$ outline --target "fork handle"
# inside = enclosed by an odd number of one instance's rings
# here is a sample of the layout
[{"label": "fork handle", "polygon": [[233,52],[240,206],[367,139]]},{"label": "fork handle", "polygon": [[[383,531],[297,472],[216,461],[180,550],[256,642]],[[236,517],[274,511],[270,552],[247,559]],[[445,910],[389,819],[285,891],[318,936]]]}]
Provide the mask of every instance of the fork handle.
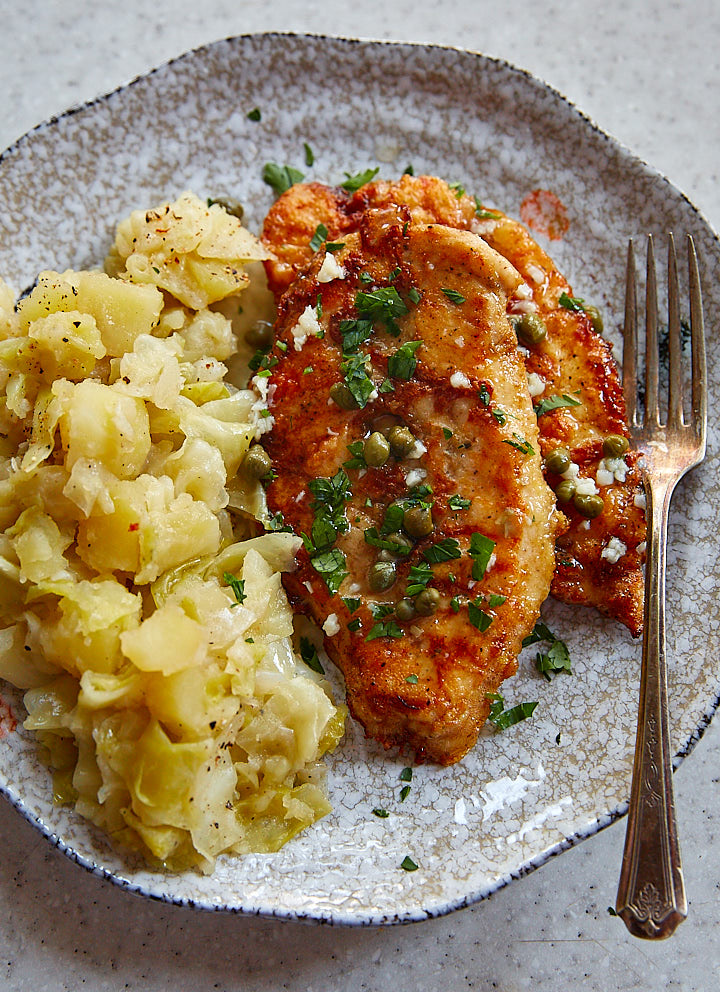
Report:
[{"label": "fork handle", "polygon": [[665,578],[668,511],[674,482],[647,482],[645,486],[648,518],[645,608],[638,727],[626,837],[616,907],[629,931],[635,936],[656,939],[670,936],[688,913],[677,834],[668,725],[667,680],[665,645]]}]

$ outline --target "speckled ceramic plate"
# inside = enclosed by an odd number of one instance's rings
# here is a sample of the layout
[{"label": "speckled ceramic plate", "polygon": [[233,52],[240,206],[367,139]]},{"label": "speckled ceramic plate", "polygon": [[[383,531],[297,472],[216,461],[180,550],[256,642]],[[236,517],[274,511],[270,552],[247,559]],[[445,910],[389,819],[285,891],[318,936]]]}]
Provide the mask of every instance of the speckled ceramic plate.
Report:
[{"label": "speckled ceramic plate", "polygon": [[[511,66],[473,53],[430,47],[261,34],[227,40],[184,56],[102,99],[37,128],[0,158],[0,271],[19,290],[31,283],[40,268],[82,267],[102,261],[116,221],[132,210],[192,189],[201,196],[232,197],[246,204],[246,221],[256,229],[273,197],[260,178],[265,161],[293,165],[314,179],[332,182],[376,164],[382,177],[397,177],[407,166],[458,181],[488,202],[532,223],[579,295],[603,306],[610,335],[620,326],[624,247],[628,236],[668,230],[694,234],[702,261],[707,314],[720,313],[720,251],[716,237],[686,198],[544,84]],[[21,700],[4,686],[0,708],[0,789],[73,859],[132,890],[171,902],[258,914],[356,924],[419,920],[478,900],[602,827],[624,811],[629,793],[640,648],[621,627],[586,610],[547,604],[546,619],[570,646],[575,675],[544,682],[526,658],[517,677],[505,686],[506,703],[539,699],[534,718],[499,735],[488,731],[468,757],[454,768],[417,767],[408,799],[399,802],[401,759],[365,742],[356,727],[331,763],[330,788],[335,812],[274,855],[221,860],[213,876],[158,874],[122,857],[71,811],[52,807],[48,774],[36,759],[32,739],[13,723],[22,717]],[[688,752],[715,708],[720,677],[717,532],[720,339],[710,335],[710,456],[686,482],[672,518],[668,596],[670,688],[673,742],[679,758]],[[408,854],[420,867],[410,874],[398,867]],[[304,142],[315,152],[311,169],[304,165]],[[377,805],[391,811],[387,820],[371,815]],[[246,115],[256,107],[262,111],[259,123]]]}]

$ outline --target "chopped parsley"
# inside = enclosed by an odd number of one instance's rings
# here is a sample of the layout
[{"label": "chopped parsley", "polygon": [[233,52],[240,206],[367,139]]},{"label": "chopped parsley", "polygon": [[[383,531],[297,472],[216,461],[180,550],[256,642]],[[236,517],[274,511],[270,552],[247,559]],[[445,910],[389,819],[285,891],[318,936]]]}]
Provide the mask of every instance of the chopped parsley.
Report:
[{"label": "chopped parsley", "polygon": [[489,390],[487,384],[483,382],[480,387],[478,391],[478,397],[483,406],[489,406],[491,401],[491,395]]},{"label": "chopped parsley", "polygon": [[390,814],[386,809],[377,807],[372,809],[372,814],[379,818],[388,818]]},{"label": "chopped parsley", "polygon": [[416,305],[421,301],[422,295],[420,291],[415,287],[411,287],[408,291],[407,295],[411,302]]},{"label": "chopped parsley", "polygon": [[303,144],[305,161],[306,166],[310,167],[314,165],[315,157],[312,149],[308,143],[304,142]]},{"label": "chopped parsley", "polygon": [[481,580],[484,576],[495,547],[494,541],[478,532],[473,532],[471,535],[470,545],[468,553],[472,560],[472,578],[477,581]]},{"label": "chopped parsley", "polygon": [[503,697],[498,693],[487,694],[487,698],[491,701],[489,720],[501,731],[530,717],[539,703],[535,702],[524,702],[505,710]]},{"label": "chopped parsley", "polygon": [[408,164],[403,172],[403,175],[407,175],[414,176],[414,167],[412,164]]},{"label": "chopped parsley", "polygon": [[236,600],[237,601],[231,605],[234,607],[242,604],[247,597],[244,589],[245,581],[237,578],[229,572],[223,572],[223,578],[225,582],[232,590]]},{"label": "chopped parsley", "polygon": [[441,290],[444,295],[452,302],[458,305],[462,304],[466,302],[466,298],[462,294],[455,290],[450,288],[442,288]]},{"label": "chopped parsley", "polygon": [[415,353],[422,344],[421,340],[407,341],[395,352],[388,359],[388,374],[396,378],[406,380],[410,380],[415,372],[417,364]]},{"label": "chopped parsley", "polygon": [[500,407],[492,408],[491,413],[493,417],[501,427],[505,425],[507,421],[507,414]]},{"label": "chopped parsley", "polygon": [[358,598],[343,597],[343,601],[347,608],[351,614],[357,610],[361,604],[361,600]]},{"label": "chopped parsley", "polygon": [[314,515],[310,536],[304,533],[300,535],[310,556],[311,565],[322,577],[331,593],[336,593],[347,574],[345,554],[333,546],[338,534],[347,530],[349,525],[345,513],[345,503],[351,496],[350,480],[344,470],[340,469],[332,478],[320,477],[310,480],[308,487],[315,498],[311,505]]},{"label": "chopped parsley", "polygon": [[450,509],[454,511],[466,510],[470,507],[472,500],[464,497],[463,497],[458,494],[455,494],[449,497],[448,504]]},{"label": "chopped parsley", "polygon": [[412,781],[413,775],[413,771],[411,767],[404,767],[400,773],[399,779],[404,782],[408,782]]},{"label": "chopped parsley", "polygon": [[502,443],[505,443],[516,449],[526,455],[534,454],[534,450],[530,442],[523,438],[514,431],[512,439],[502,439]]},{"label": "chopped parsley", "polygon": [[558,300],[559,305],[571,311],[578,312],[585,312],[586,304],[584,300],[580,298],[570,296],[566,292],[562,292]]},{"label": "chopped parsley", "polygon": [[399,796],[401,802],[404,802],[411,790],[411,785],[406,785],[401,788]]},{"label": "chopped parsley", "polygon": [[313,252],[317,252],[325,241],[327,240],[328,230],[325,224],[319,223],[316,228],[313,236],[309,244],[309,246]]},{"label": "chopped parsley", "polygon": [[374,169],[370,168],[355,174],[345,173],[346,179],[341,185],[344,190],[351,193],[356,191],[372,180],[379,171],[379,166]]},{"label": "chopped parsley", "polygon": [[406,683],[413,684],[417,684],[418,682],[418,675],[416,674],[412,674],[408,676],[405,678]]},{"label": "chopped parsley", "polygon": [[459,543],[455,538],[445,538],[425,549],[422,554],[426,561],[432,564],[442,563],[454,559],[460,559],[461,553]]},{"label": "chopped parsley", "polygon": [[453,437],[453,433],[449,428],[445,427],[444,427],[442,429],[445,439],[448,440]]},{"label": "chopped parsley", "polygon": [[488,598],[488,607],[493,608],[502,605],[506,601],[507,597],[503,595],[497,594],[490,594]]},{"label": "chopped parsley", "polygon": [[303,661],[306,665],[314,671],[320,674],[325,674],[324,669],[320,661],[317,650],[309,639],[302,637],[300,639],[300,654]]},{"label": "chopped parsley", "polygon": [[343,463],[343,467],[349,470],[354,469],[367,468],[364,456],[364,441],[358,440],[346,446],[352,457]]},{"label": "chopped parsley", "polygon": [[362,353],[346,355],[341,365],[344,381],[359,408],[364,409],[375,389],[375,384],[368,374],[367,369],[368,356]]},{"label": "chopped parsley", "polygon": [[460,199],[465,195],[465,189],[460,182],[457,181],[448,183],[449,188],[453,190],[457,198]]},{"label": "chopped parsley", "polygon": [[[370,546],[389,551],[396,555],[409,555],[411,548],[389,538],[381,537],[378,533],[377,528],[373,527],[365,530],[364,535],[365,542]],[[388,531],[392,534],[395,531]]]},{"label": "chopped parsley", "polygon": [[458,596],[456,596],[451,599],[450,604],[452,611],[457,614],[460,609],[460,600]]},{"label": "chopped parsley", "polygon": [[353,633],[361,629],[363,623],[359,617],[348,622],[347,627],[348,630]]},{"label": "chopped parsley", "polygon": [[534,411],[537,418],[548,412],[558,408],[579,406],[582,402],[567,394],[560,395],[551,395],[534,406]]},{"label": "chopped parsley", "polygon": [[394,620],[379,621],[373,626],[365,639],[366,642],[385,637],[396,639],[404,637],[404,632]]},{"label": "chopped parsley", "polygon": [[483,207],[477,196],[473,197],[475,204],[475,215],[480,219],[497,219],[500,215],[496,212],[490,211]]},{"label": "chopped parsley", "polygon": [[342,338],[344,355],[356,352],[361,344],[365,343],[371,337],[373,326],[371,320],[363,319],[354,319],[350,320],[342,320],[339,325],[339,331]]},{"label": "chopped parsley", "polygon": [[468,613],[469,619],[473,626],[481,632],[485,632],[489,628],[493,621],[493,617],[480,608],[479,604],[483,600],[477,600],[468,602]]},{"label": "chopped parsley", "polygon": [[542,621],[538,621],[533,630],[522,642],[522,646],[526,647],[539,642],[543,642],[550,645],[546,652],[537,652],[535,662],[537,670],[550,682],[552,673],[565,672],[572,675],[571,661],[567,645],[552,632]]},{"label": "chopped parsley", "polygon": [[[405,594],[408,597],[413,598],[425,589],[434,576],[429,564],[421,564],[417,566],[411,566],[408,576],[408,582]],[[415,681],[418,681],[416,676]]]},{"label": "chopped parsley", "polygon": [[362,316],[371,321],[383,323],[393,336],[398,336],[400,332],[396,319],[410,313],[407,306],[394,286],[382,287],[368,292],[360,291],[356,292],[355,304],[358,311]]},{"label": "chopped parsley", "polygon": [[246,115],[248,120],[255,122],[261,121],[262,117],[260,109],[256,107],[252,110]]},{"label": "chopped parsley", "polygon": [[278,196],[283,193],[293,185],[300,182],[305,178],[302,172],[289,166],[280,166],[275,163],[266,163],[263,169],[262,177],[263,181],[271,187]]},{"label": "chopped parsley", "polygon": [[410,856],[406,856],[403,860],[400,865],[402,869],[408,872],[412,872],[418,870],[418,866]]}]

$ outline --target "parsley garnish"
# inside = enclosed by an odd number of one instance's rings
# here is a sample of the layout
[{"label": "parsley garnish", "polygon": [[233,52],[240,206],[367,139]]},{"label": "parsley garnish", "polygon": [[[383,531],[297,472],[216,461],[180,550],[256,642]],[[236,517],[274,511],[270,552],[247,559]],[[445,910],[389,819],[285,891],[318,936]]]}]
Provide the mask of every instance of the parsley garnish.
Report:
[{"label": "parsley garnish", "polygon": [[231,605],[234,607],[243,603],[247,597],[244,591],[245,580],[238,579],[235,576],[228,572],[223,572],[223,578],[225,582],[232,590],[236,600],[237,601]]},{"label": "parsley garnish", "polygon": [[477,196],[473,197],[475,204],[475,214],[480,219],[497,219],[500,215],[496,212],[490,211],[483,207]]},{"label": "parsley garnish", "polygon": [[306,167],[311,167],[314,163],[315,159],[314,154],[310,146],[306,141],[303,144],[305,160]]},{"label": "parsley garnish", "polygon": [[345,190],[351,193],[356,191],[372,180],[379,171],[379,166],[374,169],[370,168],[355,174],[345,173],[347,178],[340,186]]},{"label": "parsley garnish", "polygon": [[480,387],[478,391],[478,397],[483,406],[489,406],[491,401],[491,395],[489,390],[487,384],[483,382]]},{"label": "parsley garnish", "polygon": [[407,175],[414,176],[414,168],[412,164],[408,164],[405,169],[403,173],[403,175]]},{"label": "parsley garnish", "polygon": [[485,632],[492,623],[494,618],[481,609],[478,604],[483,600],[468,601],[468,613],[469,619],[473,626],[477,628],[480,632]]},{"label": "parsley garnish", "polygon": [[513,431],[513,439],[502,439],[502,443],[505,443],[515,448],[525,455],[535,454],[531,443]]},{"label": "parsley garnish", "polygon": [[471,535],[470,545],[468,553],[472,560],[472,578],[477,581],[481,580],[484,576],[491,557],[495,548],[495,542],[478,532],[473,532]]},{"label": "parsley garnish", "polygon": [[326,240],[328,235],[328,229],[324,224],[319,223],[316,228],[313,236],[309,244],[309,246],[313,252],[317,252]]},{"label": "parsley garnish", "polygon": [[360,282],[366,285],[372,284],[374,280],[373,279],[372,275],[365,271],[361,271],[358,278]]},{"label": "parsley garnish", "polygon": [[406,683],[413,684],[417,684],[418,682],[418,675],[416,674],[412,674],[408,676],[405,678]]},{"label": "parsley garnish", "polygon": [[452,611],[457,614],[460,608],[460,600],[458,596],[456,596],[451,599],[450,604]]},{"label": "parsley garnish", "polygon": [[347,530],[349,525],[345,516],[345,503],[352,495],[349,478],[341,468],[332,478],[320,477],[310,480],[308,487],[315,498],[311,505],[314,515],[310,538],[305,534],[301,535],[310,556],[311,565],[322,577],[331,593],[336,593],[347,574],[345,554],[340,550],[332,547],[339,533]]},{"label": "parsley garnish", "polygon": [[400,791],[399,797],[401,802],[404,802],[411,790],[411,788],[409,785],[405,785]]},{"label": "parsley garnish", "polygon": [[348,622],[347,629],[351,632],[355,632],[361,629],[362,625],[362,620],[358,617]]},{"label": "parsley garnish", "polygon": [[324,670],[315,647],[309,639],[302,637],[300,639],[300,654],[303,661],[311,669],[320,674],[324,674]]},{"label": "parsley garnish", "polygon": [[455,494],[449,497],[448,504],[450,509],[457,511],[468,509],[471,504],[471,500],[463,497],[458,494]]},{"label": "parsley garnish", "polygon": [[489,607],[493,608],[503,604],[506,601],[507,597],[503,595],[497,594],[490,594],[488,598],[488,603]]},{"label": "parsley garnish", "polygon": [[275,163],[266,163],[263,169],[262,177],[264,182],[270,186],[278,196],[283,193],[293,185],[303,181],[304,175],[302,172],[289,166],[280,166]]},{"label": "parsley garnish", "polygon": [[422,554],[426,561],[435,564],[444,562],[461,557],[459,542],[453,538],[445,538],[425,549]]},{"label": "parsley garnish", "polygon": [[379,818],[388,818],[390,814],[388,811],[383,808],[376,807],[372,809],[372,814]]},{"label": "parsley garnish", "polygon": [[261,113],[260,109],[256,107],[252,110],[246,115],[248,119],[254,122],[258,122],[261,121]]},{"label": "parsley garnish", "polygon": [[553,395],[543,400],[537,404],[533,408],[537,418],[552,410],[564,407],[573,407],[581,405],[580,401],[567,394]]},{"label": "parsley garnish", "polygon": [[355,598],[343,597],[343,601],[347,608],[351,614],[357,610],[361,604],[361,599]]},{"label": "parsley garnish", "polygon": [[349,470],[354,469],[367,468],[364,456],[364,442],[359,440],[347,445],[348,450],[352,456],[350,459],[343,463],[343,467]]},{"label": "parsley garnish", "polygon": [[347,576],[345,555],[341,550],[335,548],[310,557],[310,563],[322,578],[331,594],[337,593],[342,582]]},{"label": "parsley garnish", "polygon": [[[364,535],[365,542],[371,546],[390,551],[396,555],[409,555],[411,548],[405,545],[387,538],[381,537],[378,533],[377,528],[373,527],[365,530]],[[395,531],[388,531],[389,534]]]},{"label": "parsley garnish", "polygon": [[525,702],[512,707],[508,710],[504,710],[504,698],[498,693],[487,694],[487,698],[491,701],[489,719],[499,730],[503,730],[530,717],[538,704],[537,702]]},{"label": "parsley garnish", "polygon": [[406,856],[403,860],[400,865],[402,869],[408,872],[412,872],[418,870],[418,866],[413,860],[410,856]]},{"label": "parsley garnish", "polygon": [[402,379],[407,381],[411,379],[416,369],[417,361],[415,357],[415,353],[422,344],[421,340],[409,341],[404,344],[393,354],[388,357],[388,374],[396,378]]},{"label": "parsley garnish", "polygon": [[402,299],[394,286],[382,287],[369,292],[357,291],[355,299],[355,304],[359,313],[371,321],[378,321],[385,324],[389,332],[394,336],[398,336],[400,332],[396,319],[409,313],[408,307]]},{"label": "parsley garnish", "polygon": [[411,302],[416,305],[421,301],[422,295],[420,291],[415,287],[411,287],[408,291],[407,295]]},{"label": "parsley garnish", "polygon": [[408,782],[412,781],[413,776],[413,772],[411,767],[404,767],[398,776],[401,781]]},{"label": "parsley garnish", "polygon": [[558,301],[559,305],[571,311],[578,312],[584,312],[586,304],[583,299],[570,296],[564,291],[560,296]]},{"label": "parsley garnish", "polygon": [[460,199],[465,195],[465,189],[460,182],[457,181],[448,183],[449,188],[453,190],[457,198]]},{"label": "parsley garnish", "polygon": [[346,356],[341,364],[344,380],[359,409],[364,409],[376,387],[368,374],[366,365],[369,356],[360,353]]},{"label": "parsley garnish", "polygon": [[365,640],[367,642],[383,637],[398,639],[404,636],[404,632],[394,620],[388,620],[376,623],[371,629]]},{"label": "parsley garnish", "polygon": [[425,589],[434,576],[429,564],[421,564],[417,566],[411,566],[408,576],[408,583],[405,594],[408,597],[413,598]]},{"label": "parsley garnish", "polygon": [[538,621],[533,630],[522,642],[522,646],[526,647],[539,642],[547,642],[550,646],[546,652],[537,652],[535,661],[537,669],[550,682],[550,672],[556,673],[564,671],[572,675],[571,662],[568,649],[566,643],[555,636],[542,621]]},{"label": "parsley garnish", "polygon": [[452,302],[458,305],[466,302],[466,298],[462,294],[457,291],[453,289],[447,288],[442,288],[441,290],[444,295]]},{"label": "parsley garnish", "polygon": [[370,337],[372,333],[372,321],[364,319],[355,319],[351,320],[342,320],[339,325],[339,330],[342,338],[344,354],[349,354],[357,351],[361,344],[365,343]]},{"label": "parsley garnish", "polygon": [[500,408],[496,407],[491,410],[492,415],[499,425],[504,426],[507,421],[507,414]]},{"label": "parsley garnish", "polygon": [[442,429],[444,437],[448,440],[452,437],[453,437],[453,433],[449,428],[445,427],[442,428]]}]

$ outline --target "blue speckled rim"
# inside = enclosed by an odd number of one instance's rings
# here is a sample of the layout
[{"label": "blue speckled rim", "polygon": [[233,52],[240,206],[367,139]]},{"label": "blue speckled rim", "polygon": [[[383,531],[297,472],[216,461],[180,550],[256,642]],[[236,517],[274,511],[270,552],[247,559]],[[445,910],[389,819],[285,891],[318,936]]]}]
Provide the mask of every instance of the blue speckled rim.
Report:
[{"label": "blue speckled rim", "polygon": [[[169,61],[109,93],[73,108],[40,124],[22,137],[0,155],[0,163],[37,134],[71,116],[106,103],[143,80],[171,71],[173,67],[203,52],[229,44],[240,44],[247,40],[261,40],[282,45],[284,40],[322,42],[367,51],[391,48],[397,50],[456,53],[460,58],[476,58],[499,68],[563,102],[577,118],[613,149],[622,152],[636,168],[641,167],[650,179],[663,180],[676,198],[680,196],[695,215],[698,223],[710,231],[717,245],[717,236],[710,225],[685,194],[678,190],[664,177],[601,128],[562,94],[530,73],[503,60],[449,46],[362,40],[301,34],[272,32],[225,39],[195,49]],[[301,920],[338,925],[374,925],[416,922],[441,916],[481,901],[516,879],[528,874],[552,858],[596,833],[625,814],[628,802],[623,802],[579,831],[545,850],[527,862],[520,869],[456,900],[429,907],[425,910],[402,914],[375,916],[366,913],[362,918],[341,913],[310,915],[268,907],[252,914],[270,918]],[[26,807],[22,799],[0,783],[0,793],[62,853],[96,876],[107,879],[128,892],[170,904],[199,909],[245,914],[250,911],[242,907],[217,905],[154,893],[83,856],[73,849],[44,822]],[[719,693],[674,758],[675,769],[689,755],[709,724],[720,702]]]}]

